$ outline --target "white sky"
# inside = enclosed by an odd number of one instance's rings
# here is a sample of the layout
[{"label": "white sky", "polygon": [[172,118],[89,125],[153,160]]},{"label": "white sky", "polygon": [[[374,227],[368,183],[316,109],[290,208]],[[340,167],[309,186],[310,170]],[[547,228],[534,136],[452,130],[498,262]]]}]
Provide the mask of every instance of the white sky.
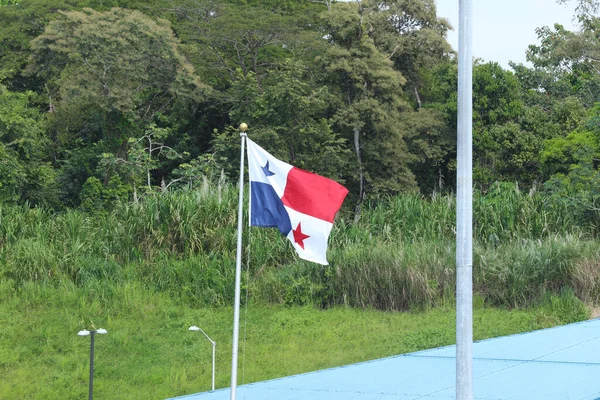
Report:
[{"label": "white sky", "polygon": [[[574,5],[558,5],[555,0],[473,0],[473,56],[488,61],[495,61],[500,63],[504,68],[508,68],[508,61],[525,63],[525,52],[529,44],[538,44],[535,28],[543,26],[552,26],[556,23],[563,24],[567,30],[576,30],[576,24],[573,20],[574,12]],[[459,0],[436,0],[438,16],[447,18],[455,30],[448,33],[448,40],[454,49],[458,51],[458,8]]]}]

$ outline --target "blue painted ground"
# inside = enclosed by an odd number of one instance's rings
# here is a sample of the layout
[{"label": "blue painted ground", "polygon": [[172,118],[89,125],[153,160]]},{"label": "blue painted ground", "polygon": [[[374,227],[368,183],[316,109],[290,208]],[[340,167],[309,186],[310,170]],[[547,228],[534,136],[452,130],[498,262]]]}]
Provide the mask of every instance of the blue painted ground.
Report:
[{"label": "blue painted ground", "polygon": [[[474,395],[477,400],[600,400],[600,318],[590,321],[554,328],[482,341],[474,344]],[[455,399],[455,346],[444,347],[294,376],[239,386],[236,397],[240,400],[390,400],[428,399],[441,400]],[[228,400],[230,395],[229,388],[215,391],[179,397],[186,400]]]}]

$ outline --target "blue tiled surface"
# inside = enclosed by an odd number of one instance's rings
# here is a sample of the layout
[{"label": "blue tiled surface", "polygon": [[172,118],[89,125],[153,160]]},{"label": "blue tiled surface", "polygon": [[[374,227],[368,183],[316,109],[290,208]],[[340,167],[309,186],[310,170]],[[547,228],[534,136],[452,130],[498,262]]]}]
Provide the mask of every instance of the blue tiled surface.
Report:
[{"label": "blue tiled surface", "polygon": [[[570,325],[487,340],[475,343],[473,348],[474,392],[475,400],[600,400],[600,319]],[[420,399],[443,400],[455,399],[455,346],[439,348],[299,375],[239,386],[236,398],[240,400],[376,400],[413,400]],[[230,396],[229,388],[176,398],[184,400],[228,400]]]}]

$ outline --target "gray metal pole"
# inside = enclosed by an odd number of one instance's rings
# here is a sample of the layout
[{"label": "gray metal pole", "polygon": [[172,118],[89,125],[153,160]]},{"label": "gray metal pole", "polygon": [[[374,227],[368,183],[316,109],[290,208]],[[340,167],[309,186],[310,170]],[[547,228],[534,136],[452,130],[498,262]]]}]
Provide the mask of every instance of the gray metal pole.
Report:
[{"label": "gray metal pole", "polygon": [[212,345],[213,349],[212,360],[212,391],[216,390],[215,389],[215,364],[216,346],[216,342],[213,342]]},{"label": "gray metal pole", "polygon": [[237,244],[236,271],[235,284],[234,319],[233,335],[232,354],[231,394],[230,399],[236,400],[237,378],[238,350],[239,334],[240,293],[241,269],[242,243],[243,196],[244,180],[244,164],[245,142],[246,136],[245,129],[240,131],[241,141],[240,173],[239,188],[238,221]]},{"label": "gray metal pole", "polygon": [[90,333],[91,337],[90,346],[90,366],[89,387],[89,400],[93,400],[93,387],[94,365],[94,340],[96,331],[91,329]]},{"label": "gray metal pole", "polygon": [[472,308],[472,158],[472,0],[459,0],[459,18],[458,101],[457,166],[457,203],[456,260],[457,297],[456,302],[457,311],[456,320],[456,400],[473,400],[472,344],[473,339]]}]

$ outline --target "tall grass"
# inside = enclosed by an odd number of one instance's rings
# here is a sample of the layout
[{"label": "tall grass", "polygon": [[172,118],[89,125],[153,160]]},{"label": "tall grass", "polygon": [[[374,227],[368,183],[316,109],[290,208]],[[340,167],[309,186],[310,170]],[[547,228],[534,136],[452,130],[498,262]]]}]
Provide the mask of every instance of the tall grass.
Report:
[{"label": "tall grass", "polygon": [[[97,282],[107,282],[117,287],[136,284],[198,304],[215,305],[232,303],[237,210],[237,188],[220,182],[214,185],[203,185],[199,190],[149,196],[139,202],[118,204],[111,213],[86,214],[75,209],[57,215],[45,209],[0,205],[0,277],[11,282],[17,288],[32,282],[45,282],[51,285],[70,284],[85,288]],[[298,260],[289,244],[275,229],[245,229],[243,262],[250,268],[249,280],[242,283],[254,300],[271,303],[298,304],[314,303],[326,307],[338,304],[385,309],[405,309],[433,306],[451,301],[454,291],[455,200],[451,195],[426,198],[412,193],[368,203],[357,223],[342,218],[336,221],[330,240],[330,266],[323,267]],[[512,306],[535,304],[549,293],[558,293],[570,287],[584,301],[596,303],[600,295],[600,256],[594,236],[596,228],[582,219],[585,210],[569,210],[565,204],[541,193],[523,193],[515,185],[496,185],[486,194],[474,193],[474,228],[475,244],[474,275],[475,291],[489,304]]]},{"label": "tall grass", "polygon": [[374,307],[382,309],[406,309],[436,305],[446,300],[447,296],[452,293],[454,285],[454,274],[452,266],[452,246],[441,246],[423,242],[408,244],[399,243],[389,243],[372,246],[356,246],[349,251],[337,252],[333,257],[335,269],[331,282],[334,303],[362,307]]}]

